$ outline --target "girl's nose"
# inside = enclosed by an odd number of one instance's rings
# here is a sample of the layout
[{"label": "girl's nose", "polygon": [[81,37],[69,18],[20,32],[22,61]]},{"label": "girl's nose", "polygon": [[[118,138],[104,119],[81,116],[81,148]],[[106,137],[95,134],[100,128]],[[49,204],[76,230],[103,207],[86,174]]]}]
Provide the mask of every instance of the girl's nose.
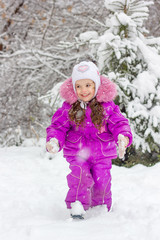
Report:
[{"label": "girl's nose", "polygon": [[87,91],[88,90],[84,87],[80,90],[82,90],[82,93],[86,93]]}]

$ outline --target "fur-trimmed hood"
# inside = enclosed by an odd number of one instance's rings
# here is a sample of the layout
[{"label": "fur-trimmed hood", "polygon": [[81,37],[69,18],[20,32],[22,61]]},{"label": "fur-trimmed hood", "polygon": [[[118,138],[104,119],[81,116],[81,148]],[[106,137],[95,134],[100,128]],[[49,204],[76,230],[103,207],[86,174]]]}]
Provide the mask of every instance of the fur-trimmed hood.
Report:
[{"label": "fur-trimmed hood", "polygon": [[[116,84],[112,82],[112,81],[107,78],[103,76],[100,76],[101,84],[98,90],[96,97],[98,102],[106,102],[113,101],[115,98],[117,94]],[[70,104],[71,104],[75,103],[78,99],[74,91],[72,82],[72,78],[69,78],[61,85],[60,90],[60,94],[63,99]]]}]

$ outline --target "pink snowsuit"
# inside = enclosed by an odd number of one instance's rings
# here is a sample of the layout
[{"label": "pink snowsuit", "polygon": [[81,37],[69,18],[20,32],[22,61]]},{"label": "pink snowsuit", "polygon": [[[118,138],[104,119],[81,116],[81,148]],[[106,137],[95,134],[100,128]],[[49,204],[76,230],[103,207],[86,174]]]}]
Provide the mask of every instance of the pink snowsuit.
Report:
[{"label": "pink snowsuit", "polygon": [[129,142],[128,147],[132,142],[132,134],[127,120],[121,113],[118,106],[114,104],[113,100],[116,94],[116,89],[114,84],[109,80],[101,76],[101,85],[98,91],[96,98],[102,104],[104,111],[105,124],[99,132],[92,122],[90,115],[91,115],[91,110],[89,104],[87,105],[85,122],[84,126],[76,127],[75,123],[71,122],[68,113],[71,107],[71,104],[77,100],[72,87],[71,79],[66,80],[61,87],[61,96],[66,100],[61,108],[59,108],[53,116],[51,124],[47,129],[47,142],[52,138],[57,138],[60,146],[60,150],[63,149],[64,156],[70,165],[71,172],[67,177],[69,189],[66,199],[67,208],[71,208],[71,204],[77,200],[81,202],[85,210],[91,207],[105,204],[109,211],[112,203],[111,190],[111,177],[110,170],[112,166],[111,160],[117,157],[116,145],[118,141],[118,135],[121,134],[129,138]]}]

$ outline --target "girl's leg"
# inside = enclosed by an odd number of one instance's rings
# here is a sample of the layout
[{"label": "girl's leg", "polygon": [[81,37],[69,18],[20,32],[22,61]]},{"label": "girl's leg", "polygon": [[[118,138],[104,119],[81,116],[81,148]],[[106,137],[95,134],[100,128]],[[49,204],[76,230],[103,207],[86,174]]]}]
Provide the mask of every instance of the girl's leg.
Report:
[{"label": "girl's leg", "polygon": [[111,189],[111,177],[110,168],[108,168],[108,164],[106,164],[106,159],[104,159],[102,160],[96,164],[93,165],[92,170],[92,175],[95,183],[92,189],[92,206],[103,205],[103,204],[107,205],[108,211],[110,210],[112,202]]},{"label": "girl's leg", "polygon": [[87,210],[91,205],[91,189],[94,183],[93,180],[92,176],[90,172],[90,168],[89,164],[85,161],[77,161],[75,160],[70,162],[70,166],[71,172],[67,177],[68,184],[69,188],[66,199],[67,208],[71,209],[71,203],[75,202],[76,201],[80,201],[82,204],[84,208],[84,210]]}]

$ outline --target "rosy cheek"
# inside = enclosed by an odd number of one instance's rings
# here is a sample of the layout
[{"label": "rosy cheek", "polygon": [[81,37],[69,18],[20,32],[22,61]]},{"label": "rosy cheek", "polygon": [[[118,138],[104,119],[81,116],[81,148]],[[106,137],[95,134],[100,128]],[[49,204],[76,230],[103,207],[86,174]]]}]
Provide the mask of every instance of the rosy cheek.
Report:
[{"label": "rosy cheek", "polygon": [[79,96],[80,92],[79,88],[78,90],[76,90],[77,95]]}]

